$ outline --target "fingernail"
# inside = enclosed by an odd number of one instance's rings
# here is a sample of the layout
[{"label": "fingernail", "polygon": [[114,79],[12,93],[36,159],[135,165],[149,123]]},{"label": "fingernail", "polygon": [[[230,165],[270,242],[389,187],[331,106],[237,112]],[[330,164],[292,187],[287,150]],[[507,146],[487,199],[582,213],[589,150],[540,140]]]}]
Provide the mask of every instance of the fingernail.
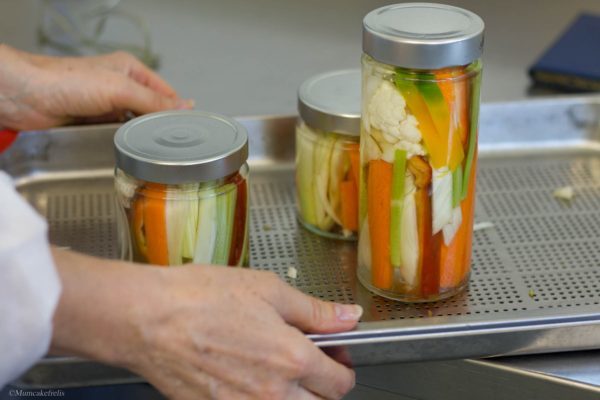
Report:
[{"label": "fingernail", "polygon": [[176,109],[180,110],[189,109],[193,109],[195,105],[195,101],[192,99],[178,99],[176,103]]},{"label": "fingernail", "polygon": [[359,305],[348,305],[336,304],[335,307],[336,316],[339,321],[355,321],[359,320],[363,313],[363,308]]}]

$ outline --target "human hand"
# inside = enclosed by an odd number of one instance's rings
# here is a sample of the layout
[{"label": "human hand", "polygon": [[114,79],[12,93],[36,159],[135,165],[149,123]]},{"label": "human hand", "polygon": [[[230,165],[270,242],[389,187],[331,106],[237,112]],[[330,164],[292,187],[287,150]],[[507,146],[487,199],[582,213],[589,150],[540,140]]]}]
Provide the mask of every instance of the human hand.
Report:
[{"label": "human hand", "polygon": [[285,284],[273,274],[259,271],[207,266],[190,266],[162,269],[99,260],[67,252],[54,252],[65,290],[55,319],[54,352],[80,355],[127,367],[142,376],[171,399],[339,399],[354,386],[354,372],[329,358],[300,332],[334,332],[354,328],[362,310],[357,306],[347,306],[321,301],[305,295]]},{"label": "human hand", "polygon": [[173,88],[133,56],[124,52],[117,52],[105,55],[89,57],[56,57],[35,55],[17,50],[0,43],[0,127],[21,130],[42,129],[77,122],[103,122],[113,120],[122,120],[128,111],[140,114],[170,109],[193,108],[193,101],[179,99]]}]

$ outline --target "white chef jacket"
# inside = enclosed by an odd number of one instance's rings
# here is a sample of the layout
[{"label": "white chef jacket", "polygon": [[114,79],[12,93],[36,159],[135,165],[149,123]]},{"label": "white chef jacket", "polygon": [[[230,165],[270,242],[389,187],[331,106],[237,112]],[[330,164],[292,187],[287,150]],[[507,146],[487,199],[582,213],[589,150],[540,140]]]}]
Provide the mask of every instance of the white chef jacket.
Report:
[{"label": "white chef jacket", "polygon": [[60,281],[51,256],[47,235],[47,223],[15,190],[9,176],[0,170],[0,388],[23,373],[48,351],[52,332],[52,320],[61,290]]}]

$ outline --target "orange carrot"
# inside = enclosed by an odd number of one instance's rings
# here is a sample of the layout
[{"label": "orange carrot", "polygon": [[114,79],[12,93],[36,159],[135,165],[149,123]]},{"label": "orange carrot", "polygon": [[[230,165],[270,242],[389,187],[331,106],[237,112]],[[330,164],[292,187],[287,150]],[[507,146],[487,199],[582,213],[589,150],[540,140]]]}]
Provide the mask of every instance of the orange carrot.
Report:
[{"label": "orange carrot", "polygon": [[342,213],[341,214],[341,220],[343,228],[355,232],[358,230],[358,189],[356,184],[353,179],[341,182],[340,186],[341,204]]},{"label": "orange carrot", "polygon": [[465,277],[465,273],[469,269],[470,264],[472,237],[472,229],[474,217],[475,197],[475,174],[476,158],[475,156],[472,170],[469,179],[469,185],[467,197],[461,204],[461,210],[463,218],[462,223],[453,240],[448,247],[442,242],[440,261],[440,268],[441,272],[440,279],[440,287],[445,288],[453,288],[459,285]]},{"label": "orange carrot", "polygon": [[369,224],[369,231],[371,244],[372,280],[373,285],[381,289],[391,289],[393,282],[393,271],[390,259],[390,208],[391,200],[392,164],[386,162],[382,160],[371,160],[368,165],[367,200]]},{"label": "orange carrot", "polygon": [[144,227],[147,246],[147,254],[148,262],[152,264],[165,266],[169,265],[168,248],[166,220],[166,189],[165,185],[159,184],[148,184],[147,188],[141,193],[145,194],[143,215],[144,219]]},{"label": "orange carrot", "polygon": [[360,167],[359,144],[352,143],[348,145],[348,153],[350,161],[350,176],[354,181],[358,189],[359,181]]},{"label": "orange carrot", "polygon": [[440,240],[441,232],[434,236],[432,234],[432,223],[431,200],[427,187],[418,188],[415,194],[418,230],[419,238],[419,259],[421,275],[421,296],[426,297],[438,293],[439,289],[439,267],[435,261],[437,250],[437,244]]},{"label": "orange carrot", "polygon": [[464,202],[469,204],[467,209],[468,213],[467,218],[467,235],[465,248],[464,261],[460,279],[463,280],[470,270],[471,264],[471,255],[473,231],[472,229],[474,221],[474,217],[476,198],[476,180],[477,158],[477,150],[476,148],[471,171],[469,178],[469,184],[467,197]]},{"label": "orange carrot", "polygon": [[448,104],[452,114],[452,118],[455,119],[455,112],[458,120],[452,120],[453,124],[458,132],[462,145],[466,143],[469,127],[468,92],[468,87],[469,79],[465,76],[461,76],[465,74],[463,66],[458,68],[452,68],[444,69],[435,73],[435,76],[438,81],[438,85],[445,99]]}]

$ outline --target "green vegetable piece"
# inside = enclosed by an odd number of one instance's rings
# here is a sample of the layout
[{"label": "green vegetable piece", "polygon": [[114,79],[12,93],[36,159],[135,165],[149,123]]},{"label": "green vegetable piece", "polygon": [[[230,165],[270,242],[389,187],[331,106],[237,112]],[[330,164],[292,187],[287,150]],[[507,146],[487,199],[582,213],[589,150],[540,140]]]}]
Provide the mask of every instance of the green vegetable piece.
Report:
[{"label": "green vegetable piece", "polygon": [[401,258],[401,242],[402,218],[404,199],[404,193],[407,151],[399,149],[395,151],[394,158],[392,181],[391,211],[390,232],[390,256],[392,266],[398,268],[402,265]]},{"label": "green vegetable piece", "polygon": [[[465,165],[461,199],[463,200],[467,197],[469,180],[477,143],[478,122],[480,94],[481,72],[478,75],[473,78],[472,87],[472,100],[471,104],[470,127],[468,149]],[[480,63],[477,63],[473,68],[478,69]]]},{"label": "green vegetable piece", "polygon": [[453,173],[453,180],[452,203],[454,209],[459,206],[461,201],[462,195],[462,188],[463,172],[462,165],[459,165]]},{"label": "green vegetable piece", "polygon": [[199,204],[198,195],[198,184],[191,184],[183,189],[186,193],[185,199],[186,217],[182,247],[182,257],[184,262],[193,260],[196,241],[196,236],[198,225],[198,202]]},{"label": "green vegetable piece", "polygon": [[217,198],[218,194],[213,188],[200,188],[198,195],[199,200],[198,205],[198,220],[195,249],[193,260],[194,264],[208,264],[212,263],[215,246],[217,231]]},{"label": "green vegetable piece", "polygon": [[233,184],[229,184],[224,186],[217,196],[217,213],[215,222],[217,229],[217,233],[215,243],[215,248],[212,263],[219,265],[227,265],[229,260],[229,256],[231,245],[234,221],[235,207],[237,196],[237,187]]}]

